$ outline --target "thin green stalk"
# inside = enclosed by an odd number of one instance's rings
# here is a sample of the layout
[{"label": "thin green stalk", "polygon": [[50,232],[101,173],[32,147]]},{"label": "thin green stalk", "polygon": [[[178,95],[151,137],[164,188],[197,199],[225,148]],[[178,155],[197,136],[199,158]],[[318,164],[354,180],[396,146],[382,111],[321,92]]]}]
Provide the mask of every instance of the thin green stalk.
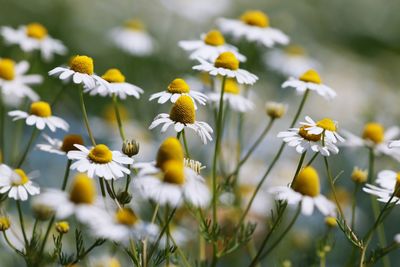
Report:
[{"label": "thin green stalk", "polygon": [[166,267],[169,267],[170,263],[170,252],[169,248],[170,234],[169,222],[171,222],[168,220],[169,214],[169,206],[168,204],[166,205],[165,216],[166,234]]},{"label": "thin green stalk", "polygon": [[18,212],[18,213],[20,224],[21,229],[23,236],[24,241],[26,246],[28,245],[28,241],[25,229],[24,222],[23,218],[22,211],[20,203],[20,200],[16,200],[16,204]]},{"label": "thin green stalk", "polygon": [[[127,177],[125,188],[125,192],[128,192],[128,190],[131,180],[131,174],[128,174]],[[129,171],[131,169],[131,165],[129,163],[128,167]]]},{"label": "thin green stalk", "polygon": [[121,117],[118,106],[118,101],[116,93],[115,95],[114,93],[112,97],[113,101],[114,109],[118,125],[120,136],[123,142],[124,142],[125,138],[125,134],[122,123]]},{"label": "thin green stalk", "polygon": [[5,126],[4,115],[5,117],[5,108],[3,103],[2,94],[0,91],[0,163],[4,162],[4,158],[5,152],[4,153],[5,148],[4,144]]},{"label": "thin green stalk", "polygon": [[23,253],[20,251],[11,243],[6,234],[6,231],[2,231],[3,233],[4,238],[6,241],[6,242],[10,247],[11,248],[18,254],[23,256]]},{"label": "thin green stalk", "polygon": [[176,248],[177,251],[179,255],[183,262],[184,266],[189,267],[193,266],[188,262],[188,261],[185,255],[174,239],[172,235],[169,232],[168,234],[170,239]]},{"label": "thin green stalk", "polygon": [[39,222],[38,218],[36,218],[34,224],[32,232],[31,240],[33,240],[37,227],[37,226]]},{"label": "thin green stalk", "polygon": [[32,132],[31,136],[25,149],[19,161],[18,160],[17,168],[20,168],[25,160],[28,154],[35,139],[38,133],[38,132],[37,128],[34,128]]},{"label": "thin green stalk", "polygon": [[308,150],[304,151],[301,155],[298,165],[296,169],[296,171],[294,175],[291,183],[291,186],[292,188],[298,175],[300,171],[306,155],[307,151]]},{"label": "thin green stalk", "polygon": [[86,128],[91,141],[93,146],[97,145],[96,144],[94,137],[91,130],[89,122],[88,117],[84,100],[83,89],[84,88],[80,88],[80,92],[79,94],[81,110],[83,114],[83,117]]},{"label": "thin green stalk", "polygon": [[65,172],[62,185],[61,189],[63,192],[66,188],[69,175],[70,171],[70,167],[72,163],[72,160],[68,159]]},{"label": "thin green stalk", "polygon": [[327,158],[328,157],[323,157],[324,159],[325,166],[328,177],[329,183],[331,190],[332,193],[334,198],[335,203],[341,217],[345,220],[344,214],[338,200],[336,192],[335,187],[331,173],[329,165]]},{"label": "thin green stalk", "polygon": [[101,178],[100,176],[99,181],[100,187],[103,200],[106,196],[106,194],[104,184],[104,178]]},{"label": "thin green stalk", "polygon": [[316,158],[319,154],[319,152],[315,152],[315,153],[309,161],[305,166],[310,166],[312,163]]},{"label": "thin green stalk", "polygon": [[357,193],[359,188],[359,184],[357,183],[356,183],[354,188],[353,195],[353,199],[351,213],[351,227],[352,231],[355,231],[355,221],[356,211],[356,203]]},{"label": "thin green stalk", "polygon": [[[145,240],[143,242],[143,248],[142,263],[143,267],[146,267],[147,265],[147,252],[148,236],[146,236]],[[151,224],[154,224],[155,220],[156,220],[160,205],[157,203],[154,210],[151,220]]]},{"label": "thin green stalk", "polygon": [[190,156],[187,142],[184,128],[182,131],[182,137],[184,145],[186,156],[188,158],[190,158]]}]

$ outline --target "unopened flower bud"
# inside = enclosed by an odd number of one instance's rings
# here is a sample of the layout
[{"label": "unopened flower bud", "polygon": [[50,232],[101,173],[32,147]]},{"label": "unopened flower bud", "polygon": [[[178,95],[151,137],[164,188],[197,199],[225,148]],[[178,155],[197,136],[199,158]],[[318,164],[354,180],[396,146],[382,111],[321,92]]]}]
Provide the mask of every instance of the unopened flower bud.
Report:
[{"label": "unopened flower bud", "polygon": [[132,195],[129,193],[125,191],[124,191],[117,193],[117,199],[120,204],[124,205],[129,203],[132,199]]},{"label": "unopened flower bud", "polygon": [[54,214],[54,210],[50,207],[42,204],[35,203],[34,202],[32,206],[34,217],[41,221],[45,221],[51,218]]},{"label": "unopened flower bud", "polygon": [[65,234],[69,232],[69,223],[66,221],[60,221],[56,223],[55,226],[56,231],[61,234]]},{"label": "unopened flower bud", "polygon": [[335,217],[329,216],[325,218],[325,223],[328,227],[333,228],[337,227],[337,221]]},{"label": "unopened flower bud", "polygon": [[267,115],[273,119],[277,119],[283,117],[285,114],[287,109],[287,105],[281,103],[275,102],[267,102],[265,105],[265,107]]},{"label": "unopened flower bud", "polygon": [[360,184],[366,182],[368,177],[368,172],[367,170],[363,170],[358,167],[354,167],[351,177],[351,178],[355,183],[359,183]]},{"label": "unopened flower bud", "polygon": [[125,155],[126,155],[130,157],[137,155],[139,152],[139,143],[135,140],[126,140],[123,142],[122,151]]},{"label": "unopened flower bud", "polygon": [[4,216],[3,216],[1,217],[0,218],[0,231],[5,231],[9,229],[11,225],[11,223],[8,217]]}]

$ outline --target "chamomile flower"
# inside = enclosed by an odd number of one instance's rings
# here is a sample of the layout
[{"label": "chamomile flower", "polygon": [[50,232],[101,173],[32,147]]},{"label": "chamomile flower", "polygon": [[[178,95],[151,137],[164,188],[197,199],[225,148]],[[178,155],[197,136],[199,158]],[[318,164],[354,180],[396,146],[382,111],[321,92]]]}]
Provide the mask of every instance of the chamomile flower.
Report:
[{"label": "chamomile flower", "polygon": [[231,34],[234,38],[238,39],[243,38],[250,42],[254,42],[262,45],[266,47],[272,47],[277,44],[285,45],[289,43],[289,37],[281,31],[275,28],[270,27],[269,18],[264,12],[257,10],[250,10],[242,14],[239,20],[237,19],[231,19],[221,18],[217,20],[217,24],[223,33]]},{"label": "chamomile flower", "polygon": [[239,61],[236,57],[232,52],[222,52],[216,59],[213,64],[201,58],[197,58],[200,64],[193,67],[193,69],[208,73],[213,76],[221,76],[231,78],[235,78],[239,84],[247,84],[252,85],[258,80],[257,76],[243,69],[239,69]]},{"label": "chamomile flower", "polygon": [[178,99],[181,96],[185,95],[191,97],[195,103],[197,102],[198,103],[202,105],[205,105],[207,100],[207,96],[200,92],[195,91],[190,89],[190,87],[186,82],[185,80],[180,78],[176,78],[169,84],[166,91],[159,92],[151,95],[150,99],[149,100],[151,101],[155,99],[158,99],[157,103],[163,104],[167,102],[167,101],[171,101],[171,103],[175,103]]},{"label": "chamomile flower", "polygon": [[149,127],[150,130],[162,124],[161,133],[167,131],[169,127],[173,125],[175,131],[179,133],[186,128],[188,128],[196,132],[200,137],[203,143],[207,145],[207,142],[212,140],[211,134],[213,131],[211,127],[205,122],[200,121],[196,121],[196,116],[194,102],[191,97],[184,95],[178,98],[171,109],[170,113],[162,113],[157,115]]},{"label": "chamomile flower", "polygon": [[277,134],[277,138],[283,138],[283,141],[291,147],[295,147],[296,151],[301,154],[307,151],[319,152],[324,156],[329,156],[331,152],[336,155],[339,151],[339,150],[334,144],[329,141],[325,141],[325,145],[322,145],[322,134],[310,134],[305,128],[305,126],[301,126],[300,128],[292,128],[287,131],[283,131]]},{"label": "chamomile flower", "polygon": [[47,126],[54,133],[58,128],[68,132],[69,124],[61,118],[54,116],[52,116],[52,112],[51,107],[47,102],[42,101],[38,101],[31,104],[29,113],[23,111],[17,110],[12,111],[8,112],[9,116],[13,117],[13,121],[21,119],[25,119],[27,125],[32,126],[34,125],[37,129],[42,130]]},{"label": "chamomile flower", "polygon": [[329,118],[325,118],[316,122],[313,120],[308,116],[305,117],[306,122],[302,122],[299,124],[303,125],[308,134],[318,135],[323,134],[325,139],[324,141],[335,143],[339,142],[343,142],[346,140],[338,134],[337,129],[337,122],[334,121]]},{"label": "chamomile flower", "polygon": [[99,144],[89,149],[84,146],[76,144],[74,145],[78,150],[73,150],[69,151],[67,155],[70,160],[77,160],[71,165],[71,169],[75,169],[81,172],[87,172],[88,176],[92,178],[96,176],[108,180],[121,178],[126,174],[130,174],[130,170],[122,165],[128,165],[133,163],[133,159],[125,155],[118,151],[111,151],[107,146],[103,144]]},{"label": "chamomile flower", "polygon": [[376,155],[386,155],[391,157],[400,162],[400,149],[396,148],[395,144],[397,143],[394,140],[400,136],[400,128],[396,126],[392,126],[385,130],[384,126],[382,124],[375,122],[371,122],[366,124],[365,125],[361,137],[354,134],[348,131],[344,130],[340,133],[345,137],[346,141],[341,145],[351,147],[367,147],[372,149]]},{"label": "chamomile flower", "polygon": [[75,214],[78,219],[84,219],[91,206],[97,203],[96,191],[96,187],[93,179],[84,174],[77,174],[74,178],[69,192],[67,192],[55,189],[49,189],[44,192],[35,199],[35,203],[38,205],[42,205],[49,208],[53,210],[57,219],[64,219],[70,216]]},{"label": "chamomile flower", "polygon": [[47,29],[40,23],[30,23],[30,24],[21,26],[16,29],[6,26],[0,28],[0,33],[4,39],[6,44],[11,45],[18,45],[25,52],[31,52],[36,50],[40,51],[42,58],[46,61],[51,61],[54,57],[55,54],[62,55],[66,54],[67,49],[60,40],[55,39],[51,37],[48,33]]},{"label": "chamomile flower", "polygon": [[71,81],[76,84],[82,84],[86,88],[94,88],[98,84],[103,84],[104,86],[108,86],[108,82],[107,82],[100,77],[94,74],[94,64],[92,58],[84,55],[76,55],[71,59],[68,67],[56,67],[47,73],[51,76],[55,76],[64,81]]},{"label": "chamomile flower", "polygon": [[183,201],[197,207],[206,207],[210,200],[210,193],[208,187],[206,186],[204,178],[200,176],[199,169],[193,169],[184,164],[183,150],[179,141],[173,137],[169,137],[161,145],[158,151],[157,158],[155,162],[136,164],[134,167],[139,169],[138,177],[133,181],[133,189],[145,198],[151,199],[162,205],[168,205],[175,207],[182,205]]},{"label": "chamomile flower", "polygon": [[152,54],[155,49],[155,45],[154,40],[151,36],[145,29],[143,23],[139,20],[133,19],[125,22],[124,26],[114,28],[110,31],[109,35],[109,39],[118,47],[124,51],[132,55],[139,56],[147,56]]},{"label": "chamomile flower", "polygon": [[104,97],[107,96],[111,96],[115,95],[121,99],[126,99],[127,96],[132,96],[139,100],[140,96],[144,91],[140,88],[132,84],[125,82],[125,76],[117,69],[113,68],[106,71],[101,77],[103,79],[109,83],[107,84],[103,83],[97,84],[97,86],[93,88],[88,88],[90,87],[85,88],[84,92],[89,93],[92,95],[99,95]]},{"label": "chamomile flower", "polygon": [[52,138],[49,136],[43,133],[43,137],[46,141],[46,143],[42,144],[37,144],[36,146],[39,150],[44,151],[50,153],[61,155],[66,155],[69,151],[73,150],[77,150],[77,149],[74,145],[76,144],[83,145],[83,140],[81,136],[79,135],[73,134],[65,135],[63,140],[55,139],[57,138]]},{"label": "chamomile flower", "polygon": [[377,186],[370,184],[366,184],[362,191],[368,193],[378,197],[377,200],[385,203],[389,201],[392,197],[391,203],[400,204],[399,199],[400,201],[400,192],[399,188],[400,184],[400,172],[396,172],[389,170],[385,170],[378,173],[378,177],[376,180]]},{"label": "chamomile flower", "polygon": [[225,43],[225,40],[222,34],[217,30],[212,30],[205,34],[201,34],[201,40],[179,41],[178,45],[186,51],[190,53],[189,59],[194,59],[201,58],[207,61],[214,62],[217,57],[222,53],[227,51],[232,52],[236,56],[238,60],[242,62],[246,61],[246,57],[238,52],[238,49],[234,46]]},{"label": "chamomile flower", "polygon": [[271,188],[269,192],[273,194],[277,200],[282,200],[287,201],[288,205],[293,206],[301,205],[301,210],[302,214],[308,216],[312,214],[314,210],[314,206],[325,216],[335,214],[335,205],[329,200],[324,196],[320,194],[320,182],[318,174],[316,170],[313,167],[309,166],[301,170],[295,179],[293,184],[289,187],[285,186],[279,186]]},{"label": "chamomile flower", "polygon": [[0,194],[4,194],[7,193],[9,198],[17,200],[26,201],[29,195],[36,195],[40,193],[40,188],[34,183],[31,180],[37,177],[34,172],[27,175],[23,169],[17,169],[13,170],[5,164],[0,164]]},{"label": "chamomile flower", "polygon": [[297,79],[292,77],[286,81],[282,84],[282,88],[291,87],[295,88],[298,94],[304,94],[308,90],[315,91],[326,99],[330,100],[336,97],[336,92],[329,87],[323,84],[319,74],[315,70],[311,69],[304,73]]},{"label": "chamomile flower", "polygon": [[[254,103],[250,100],[240,94],[241,90],[240,86],[238,84],[235,79],[229,78],[225,80],[224,91],[224,96],[223,94],[224,101],[228,103],[229,107],[233,110],[240,112],[246,112],[251,110],[254,109]],[[211,102],[217,105],[219,104],[220,96],[220,92],[212,92],[208,94],[208,96]]]},{"label": "chamomile flower", "polygon": [[285,76],[294,77],[298,77],[308,70],[311,69],[315,69],[319,68],[320,64],[315,60],[311,58],[307,55],[305,51],[302,47],[295,45],[289,45],[286,49],[280,50],[277,49],[269,52],[264,56],[264,60],[267,66],[273,70]]},{"label": "chamomile flower", "polygon": [[33,74],[25,74],[29,68],[29,63],[26,61],[22,61],[17,63],[10,59],[2,58],[0,61],[0,86],[1,92],[5,97],[12,98],[17,98],[18,101],[25,97],[29,98],[32,101],[37,101],[39,98],[38,94],[29,86],[31,85],[40,84],[43,80],[41,75]]}]

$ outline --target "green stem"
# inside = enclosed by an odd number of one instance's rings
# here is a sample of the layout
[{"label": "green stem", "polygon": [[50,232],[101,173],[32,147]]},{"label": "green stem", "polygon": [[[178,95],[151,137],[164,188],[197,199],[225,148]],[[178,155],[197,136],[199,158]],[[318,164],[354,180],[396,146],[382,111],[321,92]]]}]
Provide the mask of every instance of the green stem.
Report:
[{"label": "green stem", "polygon": [[169,223],[170,221],[168,220],[169,214],[169,206],[167,203],[166,207],[165,216],[166,234],[166,267],[169,267],[170,263],[170,249],[169,251],[170,231]]},{"label": "green stem", "polygon": [[341,217],[345,220],[344,214],[338,200],[336,192],[335,187],[331,173],[329,165],[327,158],[328,157],[323,157],[324,159],[325,166],[328,177],[329,183],[331,190],[332,193],[334,198],[335,203]]},{"label": "green stem", "polygon": [[190,156],[187,142],[184,128],[182,131],[182,137],[184,145],[186,156],[188,158],[190,158]]},{"label": "green stem", "polygon": [[118,125],[120,136],[123,142],[124,142],[125,138],[125,134],[122,123],[121,117],[118,106],[118,101],[116,93],[115,95],[114,93],[112,97],[113,101],[114,109]]},{"label": "green stem", "polygon": [[188,262],[188,261],[185,256],[185,255],[174,239],[172,235],[169,232],[168,234],[170,239],[173,243],[176,248],[177,251],[184,264],[184,266],[189,267],[193,266]]},{"label": "green stem", "polygon": [[66,188],[69,175],[70,171],[70,167],[72,163],[72,160],[68,159],[65,172],[62,185],[61,189],[63,192]]},{"label": "green stem", "polygon": [[359,184],[357,183],[356,183],[354,188],[353,195],[353,199],[351,213],[351,228],[353,232],[355,229],[355,225],[356,207],[356,203],[357,193],[359,188]]},{"label": "green stem", "polygon": [[291,183],[291,186],[292,188],[298,175],[300,171],[306,155],[307,151],[308,150],[304,151],[301,155],[298,165],[296,169],[296,171],[294,175]]},{"label": "green stem", "polygon": [[6,234],[6,231],[3,231],[3,235],[5,240],[6,240],[6,242],[10,247],[11,248],[18,254],[23,256],[23,253],[20,251],[11,243]]},{"label": "green stem", "polygon": [[21,229],[23,236],[24,241],[26,246],[28,245],[28,241],[25,229],[24,222],[23,218],[22,211],[20,203],[20,200],[16,200],[16,204],[18,212],[20,224]]},{"label": "green stem", "polygon": [[[131,174],[128,174],[127,177],[127,179],[125,187],[125,192],[128,192],[128,190],[131,180]],[[131,165],[129,163],[128,168],[129,169],[131,169]]]},{"label": "green stem", "polygon": [[83,115],[84,122],[89,136],[93,146],[97,145],[96,144],[94,137],[91,130],[89,122],[88,117],[84,100],[83,92],[83,88],[80,88],[80,104]]},{"label": "green stem", "polygon": [[5,122],[4,118],[5,114],[5,109],[2,97],[2,92],[0,92],[0,163],[4,162],[5,148],[4,144],[5,126]]},{"label": "green stem", "polygon": [[310,166],[312,163],[316,158],[319,154],[319,152],[315,152],[315,153],[309,161],[305,166]]},{"label": "green stem", "polygon": [[104,178],[101,178],[100,176],[99,181],[100,187],[103,200],[106,196],[106,194],[104,184]]},{"label": "green stem", "polygon": [[24,152],[21,157],[19,161],[18,160],[17,168],[20,168],[25,160],[29,152],[34,141],[36,137],[38,132],[37,128],[34,128],[33,130],[30,138]]}]

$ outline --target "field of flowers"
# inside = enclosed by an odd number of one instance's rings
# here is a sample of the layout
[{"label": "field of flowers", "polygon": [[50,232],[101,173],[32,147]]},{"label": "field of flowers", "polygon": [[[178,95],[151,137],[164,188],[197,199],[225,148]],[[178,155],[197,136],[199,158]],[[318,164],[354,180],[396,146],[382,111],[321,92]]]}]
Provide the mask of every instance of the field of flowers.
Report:
[{"label": "field of flowers", "polygon": [[398,223],[400,196],[400,110],[398,106],[400,76],[396,74],[400,66],[400,1],[389,1],[384,4],[371,0],[304,1],[206,0],[68,0],[0,1],[0,267],[85,266],[95,267],[154,266],[214,267],[309,266],[397,266],[400,256],[400,230]]}]

